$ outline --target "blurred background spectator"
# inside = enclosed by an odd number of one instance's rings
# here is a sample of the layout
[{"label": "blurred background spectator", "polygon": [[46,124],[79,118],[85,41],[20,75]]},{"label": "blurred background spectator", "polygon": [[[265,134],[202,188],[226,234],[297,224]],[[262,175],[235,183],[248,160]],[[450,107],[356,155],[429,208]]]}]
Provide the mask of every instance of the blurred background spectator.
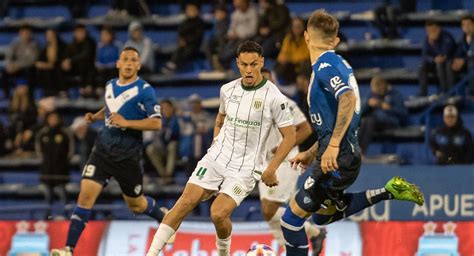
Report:
[{"label": "blurred background spectator", "polygon": [[56,31],[52,29],[49,29],[45,31],[46,45],[41,51],[38,59],[35,63],[36,75],[34,83],[43,88],[43,94],[45,97],[52,96],[57,96],[61,91],[65,91],[63,72],[61,70],[61,63],[66,57],[66,45],[59,36]]},{"label": "blurred background spectator", "polygon": [[70,127],[70,129],[74,136],[74,143],[78,152],[79,158],[79,170],[83,170],[84,167],[88,159],[93,147],[98,133],[94,128],[90,127],[82,116],[79,116],[74,119]]},{"label": "blurred background spectator", "polygon": [[455,49],[455,45],[454,40],[450,33],[442,29],[438,22],[428,21],[425,26],[426,32],[426,36],[423,47],[422,54],[423,60],[422,60],[419,78],[420,86],[420,96],[426,96],[428,92],[429,77],[433,74],[437,78],[438,86],[438,93],[445,93],[453,86],[454,80],[451,64]]},{"label": "blurred background spectator", "polygon": [[277,4],[276,0],[259,0],[259,10],[260,14],[259,17],[258,33],[255,40],[262,45],[264,57],[271,57],[273,58],[277,56],[283,40],[289,28],[291,21],[290,14],[288,8],[283,4]]},{"label": "blurred background spectator", "polygon": [[[461,22],[461,26],[463,33],[456,46],[455,56],[452,63],[452,69],[458,76],[460,78],[465,75],[470,71],[474,70],[474,15],[467,15],[462,17]],[[474,96],[474,78],[472,78],[469,83],[468,91],[469,95]]]},{"label": "blurred background spectator", "polygon": [[24,78],[31,82],[32,69],[38,57],[39,51],[39,46],[33,36],[31,27],[25,24],[19,28],[18,37],[11,42],[9,49],[6,53],[5,60],[5,67],[2,74],[2,79],[1,81],[6,95],[9,95],[9,89],[11,85],[13,85],[15,80],[19,78]]},{"label": "blurred background spectator", "polygon": [[295,82],[296,75],[303,65],[309,65],[309,52],[306,43],[304,39],[304,32],[306,29],[305,23],[303,19],[297,17],[292,19],[291,26],[291,30],[285,37],[281,48],[277,58],[277,62],[275,68],[279,80],[281,80],[283,84],[290,84]]},{"label": "blurred background spectator", "polygon": [[222,52],[226,44],[227,34],[229,27],[230,20],[229,19],[229,14],[225,3],[219,3],[214,8],[214,19],[213,30],[211,35],[205,46],[206,57],[210,64],[213,70],[224,70],[219,60],[219,53]]},{"label": "blurred background spectator", "polygon": [[155,169],[157,170],[164,184],[170,184],[174,182],[173,175],[176,164],[180,135],[180,128],[177,115],[176,115],[174,105],[171,100],[165,99],[160,102],[162,118],[162,127],[160,131],[155,133],[152,143],[146,147],[146,151],[147,155]]},{"label": "blurred background spectator", "polygon": [[186,65],[189,60],[195,55],[199,54],[200,49],[205,29],[205,25],[204,21],[200,18],[200,6],[194,2],[190,2],[185,5],[185,12],[186,18],[178,27],[178,34],[177,49],[173,53],[170,60],[161,70],[161,72],[167,74],[172,73],[179,67]]},{"label": "blurred background spectator", "polygon": [[387,129],[391,129],[399,127],[403,125],[407,114],[402,95],[385,80],[381,77],[377,76],[372,79],[370,85],[370,91],[362,104],[362,110],[361,108],[362,117],[360,131],[360,145],[362,153],[365,154],[369,145],[373,138],[376,132],[380,132]]},{"label": "blurred background spectator", "polygon": [[256,7],[248,0],[233,0],[233,4],[235,9],[231,15],[231,19],[229,29],[227,33],[227,39],[226,46],[222,50],[219,55],[219,59],[223,67],[227,69],[230,67],[231,62],[235,57],[235,53],[238,45],[242,42],[249,39],[253,38],[257,34],[258,26],[258,13]]},{"label": "blurred background spectator", "polygon": [[403,14],[412,13],[416,11],[417,0],[400,0],[397,6],[397,1],[384,0],[382,5],[378,7],[374,10],[374,25],[379,29],[380,33],[383,38],[391,39],[395,39],[400,37],[400,33],[398,27],[399,19]]},{"label": "blurred background spectator", "polygon": [[116,66],[116,63],[119,58],[119,54],[122,48],[122,44],[115,39],[115,34],[111,27],[104,26],[101,30],[100,35],[100,40],[97,45],[97,49],[95,62],[95,66],[97,71],[98,79],[96,82],[98,83],[100,87],[104,87],[107,81],[111,79],[116,77],[118,74]]},{"label": "blurred background spectator", "polygon": [[70,161],[74,153],[74,141],[71,133],[63,125],[62,117],[56,112],[47,113],[46,120],[46,125],[40,130],[36,136],[36,150],[37,154],[42,160],[40,167],[40,179],[42,184],[42,188],[47,204],[53,204],[54,194],[57,193],[61,203],[65,205],[67,201],[65,186],[69,181]]},{"label": "blurred background spectator", "polygon": [[82,95],[85,97],[92,97],[92,87],[94,84],[95,70],[94,65],[95,59],[96,43],[90,36],[87,31],[85,26],[81,24],[77,24],[74,29],[72,42],[67,47],[66,58],[62,61],[61,66],[67,77],[66,82],[83,88]]},{"label": "blurred background spectator", "polygon": [[433,130],[433,132],[430,141],[430,147],[436,159],[436,163],[441,165],[448,164],[469,164],[473,162],[473,143],[471,134],[463,125],[463,121],[459,116],[457,108],[453,105],[449,105],[444,108],[443,115],[443,125]]},{"label": "blurred background spectator", "polygon": [[140,55],[141,65],[140,74],[148,73],[154,70],[155,61],[154,60],[153,44],[150,38],[145,35],[144,32],[143,26],[139,21],[134,21],[130,23],[128,29],[129,37],[128,41],[124,45],[124,47],[129,47],[129,46],[133,47],[139,51]]}]

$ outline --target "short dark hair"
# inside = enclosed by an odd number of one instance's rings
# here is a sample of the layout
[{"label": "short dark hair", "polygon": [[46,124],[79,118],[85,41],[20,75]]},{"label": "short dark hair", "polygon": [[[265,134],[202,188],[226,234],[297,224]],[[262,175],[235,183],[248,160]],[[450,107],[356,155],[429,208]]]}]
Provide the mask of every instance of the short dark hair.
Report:
[{"label": "short dark hair", "polygon": [[86,26],[84,24],[80,23],[76,23],[74,26],[74,30],[79,29],[86,29]]},{"label": "short dark hair", "polygon": [[469,21],[474,22],[474,15],[472,14],[466,14],[461,17],[461,21],[464,20],[471,20]]},{"label": "short dark hair", "polygon": [[425,24],[425,26],[440,26],[439,22],[438,22],[434,20],[427,20]]},{"label": "short dark hair", "polygon": [[132,51],[136,52],[140,57],[140,52],[134,47],[130,46],[126,46],[128,47],[123,48],[121,52],[121,53],[125,51]]},{"label": "short dark hair", "polygon": [[173,102],[169,99],[167,99],[167,98],[162,100],[161,99],[160,104],[168,104],[172,107],[174,107],[174,106]]},{"label": "short dark hair", "polygon": [[339,27],[339,23],[335,17],[328,13],[323,9],[316,9],[311,15],[309,19],[307,24],[307,28],[310,29],[321,31],[323,36],[326,38],[330,38],[335,37],[338,35]]},{"label": "short dark hair", "polygon": [[19,30],[30,30],[30,31],[32,30],[32,26],[30,24],[26,23],[22,23],[19,28]]},{"label": "short dark hair", "polygon": [[269,69],[264,67],[264,68],[261,69],[261,73],[270,73],[271,75],[271,70],[269,70]]},{"label": "short dark hair", "polygon": [[263,48],[256,42],[248,40],[240,44],[237,49],[237,57],[242,53],[256,53],[260,56],[262,56],[263,52]]}]

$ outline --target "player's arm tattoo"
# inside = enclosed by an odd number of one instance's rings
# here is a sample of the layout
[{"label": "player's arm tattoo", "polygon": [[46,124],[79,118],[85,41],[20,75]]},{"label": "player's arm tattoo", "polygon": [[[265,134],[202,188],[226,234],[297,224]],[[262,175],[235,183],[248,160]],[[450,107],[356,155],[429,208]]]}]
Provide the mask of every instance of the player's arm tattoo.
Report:
[{"label": "player's arm tattoo", "polygon": [[225,117],[226,115],[219,112],[216,117],[215,123],[213,136],[214,138],[219,134],[220,130],[222,127],[224,123]]},{"label": "player's arm tattoo", "polygon": [[331,139],[329,145],[335,146],[339,146],[341,141],[345,134],[351,122],[354,112],[356,103],[356,99],[355,95],[353,91],[348,91],[340,95],[338,105],[337,117],[335,125]]}]

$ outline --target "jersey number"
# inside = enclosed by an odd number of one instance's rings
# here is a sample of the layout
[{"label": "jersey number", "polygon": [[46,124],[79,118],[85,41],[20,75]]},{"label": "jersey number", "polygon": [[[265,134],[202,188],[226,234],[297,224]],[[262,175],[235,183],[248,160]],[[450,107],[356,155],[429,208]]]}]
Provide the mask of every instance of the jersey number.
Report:
[{"label": "jersey number", "polygon": [[94,165],[88,164],[90,165],[86,165],[83,170],[82,176],[87,177],[92,177],[94,175],[96,168],[96,166]]}]

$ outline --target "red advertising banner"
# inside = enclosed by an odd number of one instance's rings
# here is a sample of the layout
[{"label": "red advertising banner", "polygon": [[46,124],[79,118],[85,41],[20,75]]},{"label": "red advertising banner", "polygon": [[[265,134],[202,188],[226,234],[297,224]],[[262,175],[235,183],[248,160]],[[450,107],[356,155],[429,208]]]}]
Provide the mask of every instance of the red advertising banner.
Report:
[{"label": "red advertising banner", "polygon": [[[378,256],[382,255],[387,256],[414,255],[417,251],[419,238],[423,235],[424,231],[423,225],[427,222],[415,221],[408,222],[404,221],[378,222],[364,222],[360,224],[363,237],[363,256]],[[474,255],[474,222],[469,222],[456,222],[455,234],[459,239],[459,254],[465,256]],[[436,233],[443,233],[442,225],[447,222],[436,222],[437,226]]]}]

